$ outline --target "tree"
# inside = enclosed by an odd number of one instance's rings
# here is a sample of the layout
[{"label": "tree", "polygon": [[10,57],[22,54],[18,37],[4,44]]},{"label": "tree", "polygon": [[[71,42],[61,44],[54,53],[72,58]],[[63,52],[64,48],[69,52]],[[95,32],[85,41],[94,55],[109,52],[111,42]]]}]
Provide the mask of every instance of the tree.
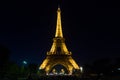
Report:
[{"label": "tree", "polygon": [[9,65],[9,64],[10,50],[9,49],[2,45],[0,45],[0,77],[5,75],[7,73]]},{"label": "tree", "polygon": [[29,64],[28,67],[29,72],[32,73],[37,73],[38,69],[38,65],[36,64]]},{"label": "tree", "polygon": [[4,64],[9,62],[10,52],[10,50],[4,46],[2,45],[0,45],[0,65],[4,65]]}]

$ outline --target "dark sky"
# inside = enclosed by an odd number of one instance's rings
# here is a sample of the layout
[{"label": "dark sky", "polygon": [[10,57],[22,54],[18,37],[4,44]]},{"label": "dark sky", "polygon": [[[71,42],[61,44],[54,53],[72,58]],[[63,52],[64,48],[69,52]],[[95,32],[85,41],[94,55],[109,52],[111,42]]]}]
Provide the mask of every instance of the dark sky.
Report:
[{"label": "dark sky", "polygon": [[0,44],[2,44],[11,50],[11,59],[19,64],[21,64],[23,60],[29,61],[27,62],[30,63],[36,63],[41,64],[43,60],[44,60],[46,56],[46,52],[50,50],[52,44],[52,40],[54,36],[55,32],[56,24],[56,12],[58,4],[59,1],[60,5],[62,13],[62,20],[63,34],[66,40],[66,44],[69,50],[73,53],[73,57],[79,65],[86,64],[84,63],[89,63],[97,59],[104,58],[110,58],[115,59],[119,57],[120,55],[120,31],[119,26],[120,28],[120,23],[119,8],[114,7],[109,5],[105,7],[105,4],[99,5],[102,4],[98,2],[94,3],[97,4],[94,6],[88,2],[82,1],[76,2],[69,0],[70,1],[64,0],[58,1],[56,0],[46,0],[28,1],[24,0],[26,1],[15,1],[3,2],[1,6],[0,13],[1,13],[0,18]]}]

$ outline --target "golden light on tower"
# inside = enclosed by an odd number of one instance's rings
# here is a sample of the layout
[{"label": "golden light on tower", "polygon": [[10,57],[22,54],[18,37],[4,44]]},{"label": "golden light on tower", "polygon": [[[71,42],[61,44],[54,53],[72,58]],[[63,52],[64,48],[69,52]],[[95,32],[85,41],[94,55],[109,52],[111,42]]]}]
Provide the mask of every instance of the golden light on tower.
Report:
[{"label": "golden light on tower", "polygon": [[59,7],[58,6],[57,15],[57,21],[56,28],[56,32],[55,37],[63,37],[62,29],[61,20],[61,11]]},{"label": "golden light on tower", "polygon": [[56,27],[55,38],[53,38],[53,41],[50,51],[47,52],[47,54],[46,58],[40,66],[39,68],[40,70],[44,70],[46,71],[46,75],[47,74],[51,71],[53,67],[60,64],[60,65],[64,66],[67,70],[69,74],[72,74],[73,70],[77,69],[75,70],[80,70],[80,68],[71,56],[72,53],[69,51],[68,50],[65,43],[65,38],[64,40],[62,31],[61,16],[61,12],[60,7],[58,7],[57,14],[57,22]]},{"label": "golden light on tower", "polygon": [[[69,53],[70,55],[71,53],[70,54],[67,48],[64,42],[63,34],[62,31],[61,18],[61,11],[59,7],[58,6],[57,15],[57,22],[56,27],[55,38],[52,40],[54,40],[50,51],[52,55],[53,54],[57,54],[55,53],[56,51],[56,47],[58,46],[63,48],[61,48],[62,50],[61,51],[63,52],[61,53],[68,54]],[[61,43],[60,45],[57,41],[59,40],[57,39],[62,39],[58,41],[61,41]]]}]

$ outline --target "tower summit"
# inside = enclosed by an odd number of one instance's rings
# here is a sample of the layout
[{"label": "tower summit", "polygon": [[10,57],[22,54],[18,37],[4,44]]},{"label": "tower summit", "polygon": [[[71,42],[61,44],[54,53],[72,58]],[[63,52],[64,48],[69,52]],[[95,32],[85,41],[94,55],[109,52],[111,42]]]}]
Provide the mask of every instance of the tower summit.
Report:
[{"label": "tower summit", "polygon": [[68,74],[72,74],[74,70],[78,70],[79,71],[80,69],[76,62],[74,60],[71,56],[72,53],[69,51],[68,50],[65,43],[65,38],[64,40],[62,31],[61,16],[61,12],[60,7],[58,7],[57,14],[57,22],[56,27],[55,38],[54,36],[53,41],[50,51],[47,52],[47,54],[46,58],[40,66],[39,69],[41,70],[45,70],[46,74],[49,74],[51,70],[52,70],[54,66],[58,65],[62,65],[63,66],[67,69],[68,73]]},{"label": "tower summit", "polygon": [[63,37],[62,29],[61,20],[61,12],[60,7],[58,7],[57,14],[57,21],[56,28],[56,32],[55,37]]},{"label": "tower summit", "polygon": [[59,6],[58,5],[57,16],[57,20],[56,29],[55,38],[53,38],[53,43],[49,53],[47,54],[49,55],[54,54],[52,55],[57,54],[62,54],[60,55],[64,54],[69,55],[72,53],[70,52],[69,52],[67,48],[65,42],[65,38],[64,40],[62,30],[61,17],[61,11]]}]

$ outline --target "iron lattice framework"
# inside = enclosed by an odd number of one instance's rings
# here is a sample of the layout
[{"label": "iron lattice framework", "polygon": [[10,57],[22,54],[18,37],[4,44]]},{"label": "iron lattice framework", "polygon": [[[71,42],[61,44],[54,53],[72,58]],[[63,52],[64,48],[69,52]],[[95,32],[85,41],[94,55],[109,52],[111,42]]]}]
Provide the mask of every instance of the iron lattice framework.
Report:
[{"label": "iron lattice framework", "polygon": [[69,74],[73,74],[72,73],[74,69],[76,70],[80,70],[79,66],[77,64],[71,56],[73,54],[69,51],[68,50],[65,43],[65,38],[64,40],[62,31],[61,18],[61,11],[59,7],[58,6],[57,15],[57,20],[56,29],[55,38],[53,38],[53,43],[51,48],[49,52],[47,52],[47,54],[46,58],[40,66],[39,69],[41,70],[45,70],[47,74],[48,73],[49,73],[54,66],[59,64],[63,66],[68,70]]}]

